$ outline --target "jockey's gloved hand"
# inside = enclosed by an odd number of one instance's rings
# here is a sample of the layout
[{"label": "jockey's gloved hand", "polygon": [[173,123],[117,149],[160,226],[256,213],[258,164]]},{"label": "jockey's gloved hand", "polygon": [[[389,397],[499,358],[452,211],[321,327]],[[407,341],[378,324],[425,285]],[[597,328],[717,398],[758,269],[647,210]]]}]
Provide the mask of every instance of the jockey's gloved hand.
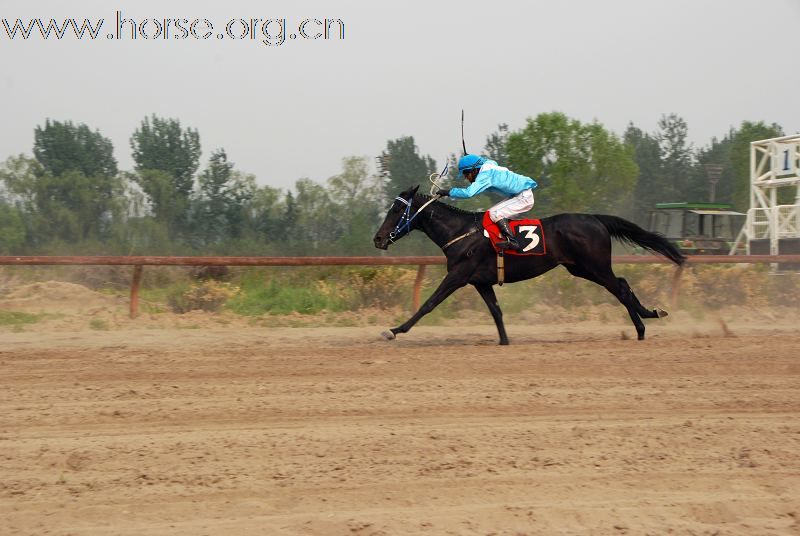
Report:
[{"label": "jockey's gloved hand", "polygon": [[438,196],[442,197],[446,197],[450,195],[450,190],[448,189],[440,189],[436,192]]}]

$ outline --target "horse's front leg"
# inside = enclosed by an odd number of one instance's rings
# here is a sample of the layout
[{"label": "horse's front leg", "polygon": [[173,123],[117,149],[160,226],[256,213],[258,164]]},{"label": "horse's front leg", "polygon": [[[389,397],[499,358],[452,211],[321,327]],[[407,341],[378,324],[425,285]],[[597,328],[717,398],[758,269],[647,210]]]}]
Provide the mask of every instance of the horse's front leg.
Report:
[{"label": "horse's front leg", "polygon": [[497,301],[495,293],[491,284],[474,284],[475,287],[485,302],[495,322],[500,339],[499,344],[502,345],[509,345],[509,340],[506,333],[502,316],[502,312]]},{"label": "horse's front leg", "polygon": [[432,295],[427,299],[416,313],[411,318],[401,325],[386,331],[382,332],[382,336],[388,340],[394,339],[396,334],[408,332],[422,317],[429,313],[445,299],[458,289],[466,285],[468,278],[450,271]]}]

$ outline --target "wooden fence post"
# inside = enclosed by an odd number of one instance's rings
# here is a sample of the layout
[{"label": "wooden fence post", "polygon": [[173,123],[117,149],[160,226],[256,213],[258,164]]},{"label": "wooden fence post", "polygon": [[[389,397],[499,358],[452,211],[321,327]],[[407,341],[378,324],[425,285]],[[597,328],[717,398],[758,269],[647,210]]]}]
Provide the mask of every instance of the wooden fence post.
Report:
[{"label": "wooden fence post", "polygon": [[130,298],[130,318],[134,319],[138,314],[138,297],[143,268],[143,265],[135,265],[134,268],[132,283]]}]

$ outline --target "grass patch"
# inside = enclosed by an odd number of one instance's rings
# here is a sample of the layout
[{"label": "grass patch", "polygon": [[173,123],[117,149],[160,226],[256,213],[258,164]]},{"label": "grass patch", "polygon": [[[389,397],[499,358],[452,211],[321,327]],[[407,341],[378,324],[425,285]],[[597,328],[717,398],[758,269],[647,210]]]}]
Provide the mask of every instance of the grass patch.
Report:
[{"label": "grass patch", "polygon": [[182,282],[162,287],[152,288],[141,288],[139,296],[141,301],[166,304],[170,296],[178,292],[183,292],[189,289],[189,281],[184,281]]},{"label": "grass patch", "polygon": [[45,315],[41,314],[35,314],[22,312],[6,311],[0,311],[0,326],[11,326],[13,327],[36,323],[42,319]]},{"label": "grass patch", "polygon": [[325,310],[338,312],[346,309],[346,304],[335,296],[323,293],[313,286],[299,287],[281,284],[274,280],[266,284],[260,284],[252,280],[244,280],[241,287],[242,292],[228,301],[227,308],[237,314],[252,316],[257,316],[265,314],[287,314],[295,312],[305,314],[315,314]]},{"label": "grass patch", "polygon": [[95,330],[106,331],[110,329],[108,322],[105,320],[96,318],[89,321],[89,325],[91,329]]}]

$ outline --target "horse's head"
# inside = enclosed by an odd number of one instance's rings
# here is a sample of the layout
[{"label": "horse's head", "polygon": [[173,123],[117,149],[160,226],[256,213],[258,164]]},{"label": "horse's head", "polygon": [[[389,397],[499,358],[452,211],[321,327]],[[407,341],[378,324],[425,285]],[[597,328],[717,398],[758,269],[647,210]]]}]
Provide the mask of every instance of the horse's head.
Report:
[{"label": "horse's head", "polygon": [[413,228],[410,219],[414,214],[412,207],[419,185],[404,191],[397,196],[390,207],[382,224],[374,236],[374,246],[380,249],[386,250],[390,244],[398,240],[410,232]]}]

